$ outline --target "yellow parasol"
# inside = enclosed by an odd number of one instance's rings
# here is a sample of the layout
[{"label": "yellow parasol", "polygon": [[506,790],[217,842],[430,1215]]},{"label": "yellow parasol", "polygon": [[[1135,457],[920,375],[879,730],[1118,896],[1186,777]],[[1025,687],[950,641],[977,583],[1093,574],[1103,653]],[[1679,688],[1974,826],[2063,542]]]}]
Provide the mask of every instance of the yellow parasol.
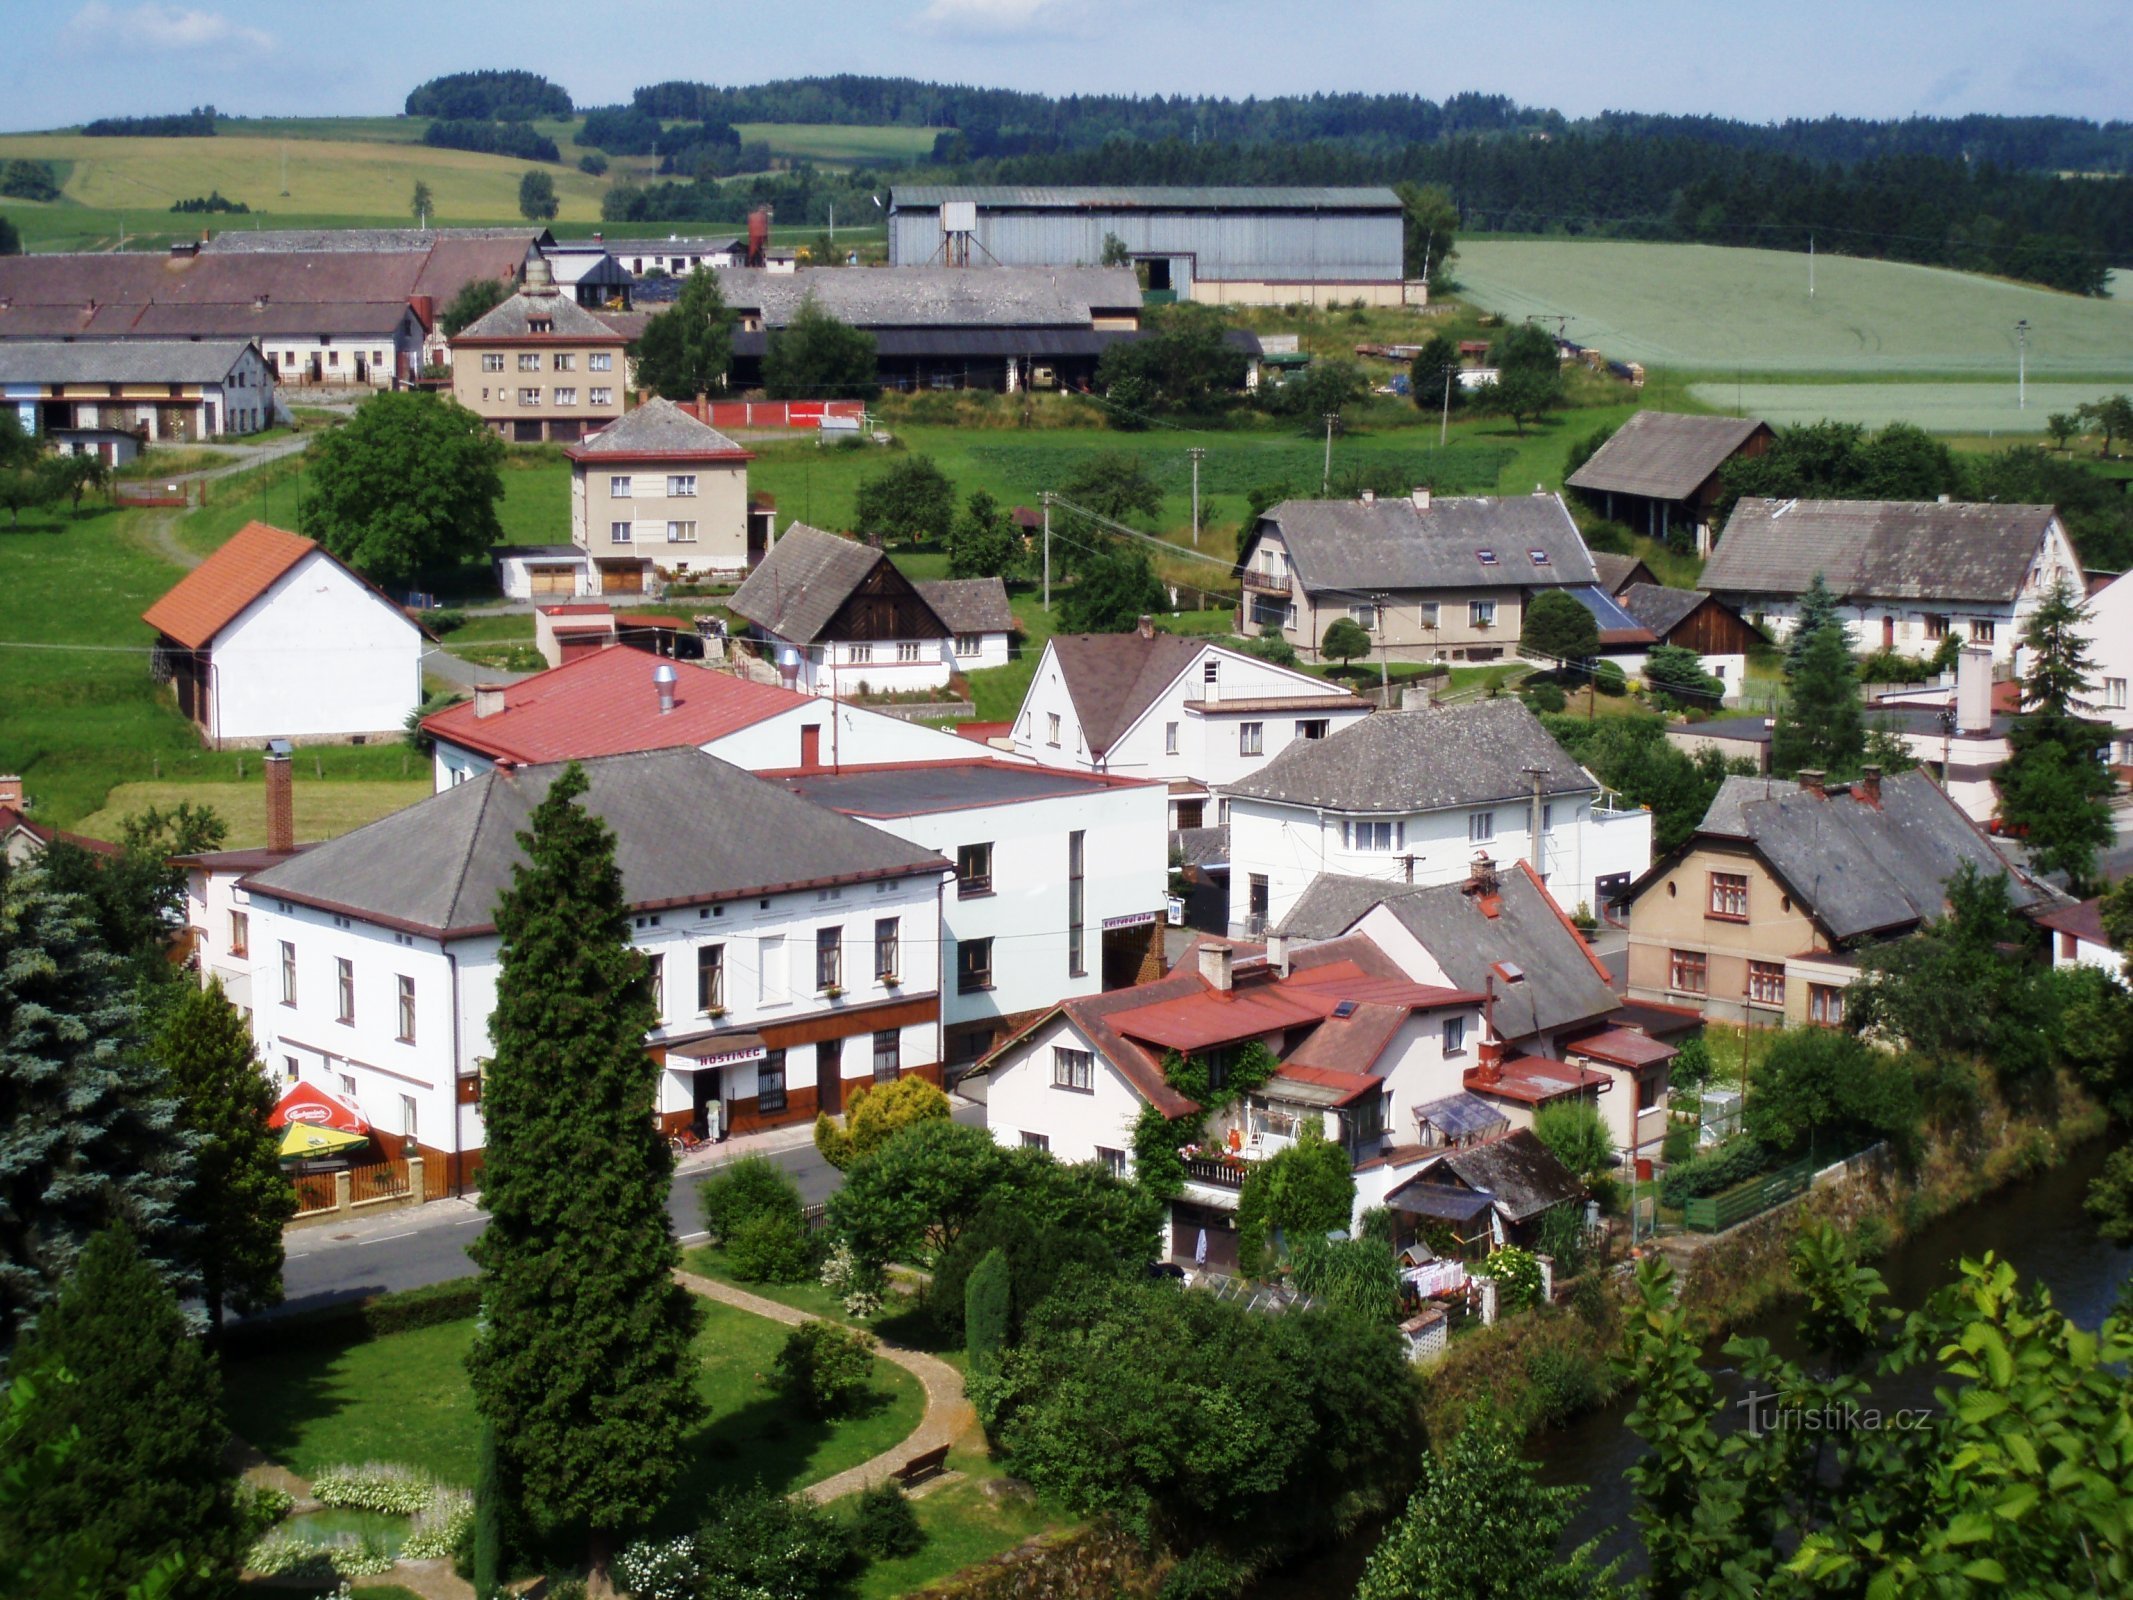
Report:
[{"label": "yellow parasol", "polygon": [[282,1159],[317,1157],[342,1152],[367,1142],[366,1136],[308,1123],[289,1122],[279,1148],[279,1154]]}]

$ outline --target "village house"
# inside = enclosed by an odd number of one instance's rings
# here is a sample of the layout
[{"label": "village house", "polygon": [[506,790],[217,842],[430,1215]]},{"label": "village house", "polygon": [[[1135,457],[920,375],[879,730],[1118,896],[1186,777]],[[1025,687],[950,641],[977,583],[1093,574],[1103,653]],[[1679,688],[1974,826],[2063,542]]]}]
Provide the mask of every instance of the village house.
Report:
[{"label": "village house", "polygon": [[1887,777],[1871,765],[1853,785],[1827,785],[1820,772],[1801,772],[1796,781],[1728,776],[1692,838],[1652,866],[1627,892],[1629,998],[1698,1008],[1709,1018],[1760,1025],[1840,1024],[1862,950],[1905,935],[1944,913],[1946,885],[1963,865],[2006,878],[2011,905],[2024,910],[2050,910],[2055,898],[2007,862],[1982,832],[1924,770]]},{"label": "village house", "polygon": [[97,455],[114,465],[130,461],[147,445],[197,442],[256,433],[273,424],[277,407],[273,376],[255,344],[242,338],[197,342],[181,340],[0,340],[0,411],[12,411],[23,431],[65,454]]},{"label": "village house", "polygon": [[314,541],[255,521],[245,525],[142,615],[158,637],[152,667],[159,679],[173,683],[179,709],[213,746],[256,745],[273,738],[350,741],[400,737],[410,714],[422,702],[421,663],[430,635],[398,605]]},{"label": "village house", "polygon": [[[1744,682],[1747,657],[1762,638],[1736,610],[1705,591],[1675,588],[1635,582],[1614,594],[1619,608],[1651,635],[1652,644],[1694,650],[1704,671],[1720,680],[1729,695],[1737,694]],[[1604,647],[1603,652],[1633,678],[1642,674],[1649,650],[1617,650]]]},{"label": "village house", "polygon": [[1756,628],[1783,641],[1797,624],[1800,600],[1818,573],[1838,603],[1856,649],[1931,657],[1951,635],[1991,648],[1995,661],[2020,666],[2021,635],[2036,605],[2062,580],[2082,594],[2082,568],[2062,520],[2052,506],[1984,503],[1741,499],[1700,579],[1704,588],[1741,612]]},{"label": "village house", "polygon": [[1318,741],[1298,741],[1254,774],[1219,785],[1229,821],[1230,931],[1249,938],[1280,922],[1318,874],[1327,872],[1424,885],[1464,879],[1476,852],[1529,861],[1562,908],[1594,910],[1626,885],[1651,861],[1650,812],[1609,806],[1599,782],[1570,756],[1521,702],[1509,697],[1446,708],[1380,712]]},{"label": "village house", "polygon": [[1584,494],[1608,520],[1626,523],[1635,531],[1665,543],[1677,528],[1693,535],[1698,555],[1709,552],[1714,514],[1723,494],[1719,474],[1730,461],[1763,455],[1773,440],[1773,430],[1760,419],[1678,414],[1646,410],[1633,413],[1590,458],[1566,479],[1567,486]]},{"label": "village house", "polygon": [[1660,586],[1660,580],[1640,557],[1593,550],[1590,554],[1600,587],[1608,594],[1619,600],[1626,590],[1638,584]]},{"label": "village house", "polygon": [[1598,589],[1598,577],[1580,533],[1559,495],[1449,498],[1419,487],[1409,496],[1382,498],[1367,493],[1360,501],[1290,500],[1263,513],[1240,547],[1238,631],[1251,636],[1272,625],[1307,659],[1319,659],[1325,634],[1335,620],[1351,619],[1371,635],[1374,656],[1402,660],[1487,661],[1516,655],[1527,603],[1546,588]]},{"label": "village house", "polygon": [[[949,863],[934,853],[819,806],[694,749],[587,760],[585,808],[612,828],[634,947],[648,960],[656,1021],[644,1044],[660,1068],[655,1113],[663,1130],[709,1137],[810,1121],[818,1111],[840,1112],[853,1088],[912,1074],[938,1081],[939,911]],[[524,855],[518,840],[562,767],[553,764],[492,770],[366,827],[259,867],[207,856],[189,863],[203,974],[237,973],[265,1070],[280,1085],[307,1083],[341,1097],[460,1192],[478,1171],[483,1143],[481,1092],[500,962],[496,907]]]},{"label": "village house", "polygon": [[39,823],[30,816],[23,778],[16,774],[0,774],[0,860],[10,867],[21,866],[39,857],[54,843],[61,843],[102,856],[116,856],[122,853],[121,847],[110,842],[68,832]]},{"label": "village house", "polygon": [[955,673],[1005,662],[1013,619],[1002,582],[996,578],[924,581],[910,580],[880,549],[795,521],[728,602],[729,610],[746,621],[790,685],[810,694],[846,697],[944,688]]},{"label": "village house", "polygon": [[571,461],[571,541],[584,564],[575,594],[633,594],[651,591],[655,572],[686,580],[697,575],[736,576],[759,560],[764,549],[750,538],[761,527],[750,516],[746,467],[754,455],[668,400],[653,398],[565,450]]},{"label": "village house", "polygon": [[624,413],[627,340],[557,287],[545,260],[537,257],[527,264],[521,289],[451,339],[452,396],[512,443],[573,442],[621,418]]},{"label": "village house", "polygon": [[2123,783],[2133,782],[2133,696],[2129,696],[2128,684],[2133,682],[2133,574],[2122,574],[2101,584],[2088,596],[2085,609],[2085,635],[2093,670],[2086,691],[2086,710],[2113,730],[2107,758]]},{"label": "village house", "polygon": [[738,235],[642,237],[608,239],[597,229],[586,239],[561,240],[543,247],[543,252],[562,272],[562,264],[573,259],[611,258],[634,282],[652,274],[681,280],[700,267],[721,268],[739,265],[744,242]]},{"label": "village house", "polygon": [[[1456,1258],[1482,1258],[1505,1245],[1533,1246],[1541,1217],[1558,1206],[1579,1206],[1586,1196],[1582,1184],[1529,1129],[1517,1129],[1459,1138],[1439,1148],[1403,1150],[1359,1174],[1359,1182],[1388,1181],[1381,1204],[1393,1214],[1393,1246]],[[1428,1245],[1431,1239],[1454,1246],[1443,1254]],[[1458,1103],[1452,1101],[1437,1109],[1441,1113]]]},{"label": "village house", "polygon": [[1216,787],[1255,772],[1295,743],[1321,740],[1371,714],[1372,705],[1335,685],[1208,640],[1158,632],[1146,617],[1134,633],[1121,635],[1058,635],[1048,641],[1006,738],[1017,755],[1044,765],[1166,781],[1171,789],[1171,827],[1189,831],[1221,823],[1220,813],[1210,818],[1208,802]]},{"label": "village house", "polygon": [[2063,969],[2086,967],[2102,970],[2122,984],[2128,983],[2125,953],[2116,947],[2104,926],[2101,913],[2102,902],[2100,897],[2046,911],[2034,918],[2050,940],[2053,966]]}]

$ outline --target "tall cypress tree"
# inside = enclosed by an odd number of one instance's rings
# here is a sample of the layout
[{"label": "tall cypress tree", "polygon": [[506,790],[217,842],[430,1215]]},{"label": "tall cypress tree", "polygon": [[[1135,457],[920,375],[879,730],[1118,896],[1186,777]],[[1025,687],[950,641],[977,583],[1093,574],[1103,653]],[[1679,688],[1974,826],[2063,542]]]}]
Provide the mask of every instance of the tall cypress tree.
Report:
[{"label": "tall cypress tree", "polygon": [[577,803],[588,782],[574,762],[555,777],[520,838],[526,857],[496,910],[502,949],[483,1108],[487,1139],[481,1196],[492,1221],[471,1251],[482,1273],[485,1326],[468,1360],[478,1407],[495,1432],[525,1510],[543,1525],[581,1524],[590,1530],[595,1571],[602,1571],[614,1538],[657,1511],[683,1459],[683,1441],[699,1414],[689,1350],[697,1319],[693,1301],[672,1279],[680,1257],[665,1208],[672,1158],[654,1128],[656,1072],[643,1041],[654,1020],[643,960],[630,947],[626,906],[611,830]]},{"label": "tall cypress tree", "polygon": [[1807,639],[1797,667],[1791,674],[1787,694],[1779,709],[1772,738],[1771,767],[1776,776],[1790,776],[1803,769],[1818,769],[1834,776],[1856,773],[1866,749],[1861,690],[1842,625],[1833,621],[1818,627]]},{"label": "tall cypress tree", "polygon": [[126,1221],[143,1249],[182,1293],[191,1287],[180,1204],[192,1178],[195,1136],[183,1129],[165,1078],[141,1044],[139,1015],[120,962],[101,944],[90,907],[78,897],[53,892],[36,869],[8,870],[0,863],[0,1347],[7,1346],[49,1301],[89,1237],[114,1220]]},{"label": "tall cypress tree", "polygon": [[36,1374],[37,1396],[9,1448],[43,1459],[18,1493],[0,1499],[0,1547],[83,1577],[88,1594],[120,1595],[176,1553],[185,1565],[169,1593],[184,1598],[227,1594],[242,1554],[232,1475],[222,1463],[228,1430],[221,1408],[219,1375],[159,1271],[141,1256],[129,1231],[120,1224],[90,1239],[56,1300],[16,1346],[8,1375]]},{"label": "tall cypress tree", "polygon": [[226,1306],[246,1314],[280,1302],[282,1297],[283,1227],[296,1210],[295,1190],[280,1169],[276,1135],[266,1126],[276,1095],[262,1070],[249,1029],[216,980],[204,988],[190,987],[168,1007],[154,1049],[180,1101],[180,1123],[199,1137],[194,1177],[183,1208],[193,1228],[189,1258],[196,1264],[211,1325],[219,1335]]}]

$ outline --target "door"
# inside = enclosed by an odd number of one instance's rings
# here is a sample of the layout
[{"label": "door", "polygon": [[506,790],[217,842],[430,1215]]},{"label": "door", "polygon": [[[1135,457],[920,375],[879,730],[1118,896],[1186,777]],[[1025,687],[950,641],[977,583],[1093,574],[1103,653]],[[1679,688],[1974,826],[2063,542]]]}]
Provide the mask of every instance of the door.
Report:
[{"label": "door", "polygon": [[1883,649],[1887,651],[1894,651],[1896,639],[1895,630],[1895,623],[1893,615],[1885,615],[1883,621]]},{"label": "door", "polygon": [[1249,876],[1248,887],[1248,913],[1256,931],[1264,929],[1270,906],[1269,881],[1265,874],[1254,873]]},{"label": "door", "polygon": [[812,769],[821,766],[821,728],[819,724],[803,725],[800,731],[800,766],[805,769]]},{"label": "door", "polygon": [[723,1129],[721,1094],[722,1070],[714,1067],[699,1069],[693,1076],[692,1111],[692,1130],[698,1138],[716,1139],[721,1136]]},{"label": "door", "polygon": [[818,1112],[830,1115],[841,1114],[841,1055],[842,1039],[830,1039],[816,1045],[816,1079]]},{"label": "door", "polygon": [[601,590],[602,594],[623,593],[640,593],[642,589],[642,578],[638,568],[630,566],[602,566],[601,571]]},{"label": "door", "polygon": [[534,597],[568,597],[575,594],[576,582],[575,570],[567,567],[542,567],[531,569],[531,591]]}]

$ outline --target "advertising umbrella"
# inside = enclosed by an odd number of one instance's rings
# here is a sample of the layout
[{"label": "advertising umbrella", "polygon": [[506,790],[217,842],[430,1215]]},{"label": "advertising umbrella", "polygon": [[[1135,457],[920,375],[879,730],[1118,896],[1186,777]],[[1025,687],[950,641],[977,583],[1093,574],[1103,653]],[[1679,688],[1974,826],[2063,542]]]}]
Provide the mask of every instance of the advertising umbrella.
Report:
[{"label": "advertising umbrella", "polygon": [[367,1136],[302,1122],[290,1122],[279,1147],[279,1157],[284,1160],[320,1157],[341,1153],[367,1143]]},{"label": "advertising umbrella", "polygon": [[268,1119],[268,1127],[275,1128],[302,1125],[360,1136],[368,1136],[372,1130],[359,1107],[310,1083],[298,1082],[291,1085],[281,1097]]}]

